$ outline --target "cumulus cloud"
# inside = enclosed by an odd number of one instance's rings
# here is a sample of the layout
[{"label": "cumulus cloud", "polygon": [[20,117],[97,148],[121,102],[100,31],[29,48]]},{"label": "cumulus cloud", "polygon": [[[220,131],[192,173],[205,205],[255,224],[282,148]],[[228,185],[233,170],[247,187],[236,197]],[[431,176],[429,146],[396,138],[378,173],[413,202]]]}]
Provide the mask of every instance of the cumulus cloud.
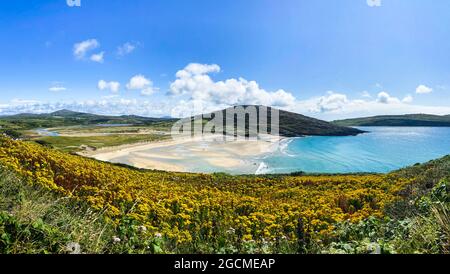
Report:
[{"label": "cumulus cloud", "polygon": [[65,91],[68,89],[65,87],[60,83],[53,83],[51,87],[50,86],[49,91],[54,92],[58,92]]},{"label": "cumulus cloud", "polygon": [[419,85],[416,89],[416,93],[419,94],[427,94],[432,92],[433,90],[433,89],[425,85]]},{"label": "cumulus cloud", "polygon": [[370,93],[367,91],[363,91],[361,94],[362,97],[367,98],[371,98],[372,97]]},{"label": "cumulus cloud", "polygon": [[30,105],[38,104],[41,102],[37,100],[22,99],[14,98],[16,99],[12,99],[10,103],[14,106],[27,105],[25,106]]},{"label": "cumulus cloud", "polygon": [[310,111],[317,112],[326,112],[339,110],[343,108],[344,106],[348,104],[349,100],[346,95],[333,92],[334,91],[329,91],[326,96],[319,97],[317,100],[316,105],[311,108],[309,108]]},{"label": "cumulus cloud", "polygon": [[117,48],[117,55],[122,56],[123,56],[127,55],[131,53],[136,49],[136,45],[129,42],[126,42],[126,43],[122,45]]},{"label": "cumulus cloud", "polygon": [[94,62],[100,63],[104,63],[104,56],[105,52],[104,51],[96,54],[91,55],[90,60]]},{"label": "cumulus cloud", "polygon": [[371,7],[380,7],[382,5],[382,1],[380,0],[366,0],[368,6]]},{"label": "cumulus cloud", "polygon": [[384,91],[378,94],[376,102],[377,101],[378,103],[387,104],[397,104],[402,102],[403,103],[410,103],[413,101],[413,97],[410,95],[408,95],[401,100],[399,98],[391,96],[390,94]]},{"label": "cumulus cloud", "polygon": [[214,81],[209,74],[213,73],[217,73],[221,71],[220,67],[215,64],[204,64],[192,63],[176,73],[177,78],[170,86],[170,94],[177,96],[185,95],[192,101],[199,103],[201,102],[205,105],[223,106],[242,105],[264,105],[278,107],[286,107],[293,104],[296,99],[292,94],[281,89],[274,91],[267,91],[261,88],[257,82],[253,81],[249,81],[243,78],[234,79],[233,78],[222,81]]},{"label": "cumulus cloud", "polygon": [[84,59],[89,51],[93,50],[99,47],[100,45],[100,43],[95,39],[89,39],[75,44],[73,48],[73,52],[74,56],[78,59]]},{"label": "cumulus cloud", "polygon": [[126,99],[114,97],[111,97],[99,100],[91,100],[59,102],[42,102],[31,100],[23,100],[17,99],[6,104],[0,104],[0,115],[11,115],[19,113],[48,113],[64,109],[75,111],[83,112],[106,115],[138,115],[150,117],[160,117],[165,116],[170,112],[172,103],[166,102],[157,102],[146,100]]},{"label": "cumulus cloud", "polygon": [[120,83],[115,81],[108,82],[104,80],[100,80],[97,85],[98,89],[103,91],[104,90],[109,90],[114,93],[116,93],[119,91],[120,87]]},{"label": "cumulus cloud", "polygon": [[127,85],[127,89],[132,90],[136,90],[143,89],[152,84],[151,80],[150,80],[144,77],[146,76],[141,75],[137,75],[133,77],[132,77]]},{"label": "cumulus cloud", "polygon": [[408,104],[413,102],[413,97],[410,95],[408,95],[402,99],[402,102]]},{"label": "cumulus cloud", "polygon": [[[0,104],[0,115],[7,115],[21,113],[46,113],[63,109],[69,109],[75,111],[113,115],[137,115],[153,117],[159,117],[171,115],[173,117],[187,117],[193,114],[192,109],[201,110],[202,113],[207,113],[227,107],[227,105],[213,105],[203,104],[203,100],[182,100],[178,101],[173,98],[165,98],[161,100],[148,100],[126,99],[118,97],[115,93],[110,96],[106,96],[100,100],[90,100],[70,102],[42,102],[31,100],[25,100],[17,99],[5,104]],[[344,94],[333,92],[329,92],[321,97],[317,97],[304,100],[298,100],[295,104],[283,109],[326,120],[331,120],[366,116],[415,113],[425,113],[443,115],[450,114],[450,107],[446,106],[427,106],[408,104],[401,101],[397,103],[391,104],[380,103],[375,100],[353,100]]]},{"label": "cumulus cloud", "polygon": [[132,77],[126,86],[128,90],[139,90],[141,91],[141,95],[145,96],[149,96],[153,94],[159,90],[158,88],[154,87],[153,82],[149,79],[142,75],[137,75],[133,77]]},{"label": "cumulus cloud", "polygon": [[398,98],[390,96],[390,94],[384,91],[382,92],[380,92],[377,97],[377,102],[379,103],[388,104],[392,104],[399,103],[400,101]]}]

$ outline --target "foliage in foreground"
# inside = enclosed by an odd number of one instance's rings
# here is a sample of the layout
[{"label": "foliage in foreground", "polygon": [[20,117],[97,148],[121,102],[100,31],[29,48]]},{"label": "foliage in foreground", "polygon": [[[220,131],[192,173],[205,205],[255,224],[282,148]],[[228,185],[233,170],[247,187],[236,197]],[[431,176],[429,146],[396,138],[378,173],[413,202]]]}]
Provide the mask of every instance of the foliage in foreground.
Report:
[{"label": "foliage in foreground", "polygon": [[343,222],[336,227],[335,233],[335,237],[332,243],[323,248],[322,252],[329,253],[341,253],[346,254],[351,253],[355,254],[360,253],[403,253],[410,254],[414,253],[441,254],[450,254],[450,183],[444,180],[434,187],[430,193],[414,200],[412,206],[416,209],[416,213],[403,219],[396,219],[389,217],[381,219],[371,217],[356,224],[352,224],[348,222]]},{"label": "foliage in foreground", "polygon": [[[433,219],[448,217],[448,204],[437,211],[434,203],[423,215],[415,214],[419,209],[416,203],[421,195],[430,191],[440,179],[448,175],[449,156],[437,164],[430,164],[386,175],[292,176],[271,176],[267,177],[188,174],[136,170],[117,166],[59,152],[33,144],[2,138],[0,142],[0,164],[14,171],[28,180],[35,189],[43,189],[56,197],[63,197],[96,215],[97,226],[84,219],[85,214],[72,204],[61,205],[65,210],[57,210],[77,218],[66,226],[62,226],[63,221],[52,222],[45,218],[25,219],[15,217],[4,222],[28,226],[40,219],[52,229],[58,230],[49,234],[48,239],[55,233],[57,239],[68,238],[58,243],[59,249],[47,243],[38,244],[47,252],[62,252],[69,242],[77,242],[84,252],[95,253],[304,253],[336,252],[355,253],[387,252],[398,253],[436,253],[448,251],[448,234],[443,233],[444,228],[432,225],[437,223]],[[407,219],[387,212],[404,205],[404,200],[414,214]],[[403,247],[397,244],[403,237],[427,235],[437,241],[416,240],[409,245]],[[78,224],[93,231],[71,233]],[[419,175],[431,171],[437,176],[428,175],[429,180]],[[16,253],[28,253],[27,248],[10,251]],[[99,237],[98,226],[107,228]],[[58,214],[50,213],[46,215],[58,219]],[[26,238],[16,242],[35,242]],[[39,199],[29,198],[30,203],[35,203]],[[403,229],[403,221],[408,222],[407,229]],[[97,234],[97,241],[88,238]],[[395,237],[388,233],[395,232]]]}]

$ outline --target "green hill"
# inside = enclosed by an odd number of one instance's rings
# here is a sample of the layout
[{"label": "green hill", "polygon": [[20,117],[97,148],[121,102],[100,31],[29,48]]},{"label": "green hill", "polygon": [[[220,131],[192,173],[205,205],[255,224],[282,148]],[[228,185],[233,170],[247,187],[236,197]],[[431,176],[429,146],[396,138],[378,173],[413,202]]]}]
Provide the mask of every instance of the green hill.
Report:
[{"label": "green hill", "polygon": [[450,115],[443,116],[423,114],[411,114],[407,115],[401,115],[379,116],[340,120],[331,122],[336,125],[343,126],[393,126],[416,127],[450,127]]},{"label": "green hill", "polygon": [[62,110],[51,113],[43,114],[31,114],[27,113],[8,116],[0,116],[0,128],[11,130],[26,130],[40,128],[49,128],[69,126],[107,124],[121,124],[140,125],[144,126],[162,122],[173,122],[173,119],[165,118],[151,118],[131,115],[115,116],[100,115],[78,112],[67,110]]},{"label": "green hill", "polygon": [[[272,115],[272,111],[276,110],[279,111],[279,133],[281,136],[288,137],[315,136],[351,136],[360,134],[365,132],[358,129],[337,125],[321,120],[309,117],[299,114],[269,107],[267,108],[268,118],[268,126],[270,131],[271,125],[270,123]],[[203,116],[209,118],[203,118],[207,121],[214,119],[221,111],[224,118],[224,123],[226,123],[225,118],[225,113],[231,111],[236,110],[237,107],[233,107],[214,112]],[[248,117],[246,121],[247,130],[246,134],[248,134],[249,122]],[[259,124],[260,118],[258,113],[257,121],[258,125],[257,126],[259,129]],[[253,106],[259,111],[262,106]],[[235,118],[235,128],[237,123]],[[249,106],[240,106],[245,108]]]}]

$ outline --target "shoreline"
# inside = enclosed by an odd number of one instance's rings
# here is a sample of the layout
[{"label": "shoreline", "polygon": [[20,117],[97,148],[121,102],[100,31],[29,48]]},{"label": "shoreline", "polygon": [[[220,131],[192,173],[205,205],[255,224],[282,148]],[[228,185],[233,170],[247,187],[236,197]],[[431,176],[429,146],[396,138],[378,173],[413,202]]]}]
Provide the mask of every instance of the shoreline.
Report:
[{"label": "shoreline", "polygon": [[[251,169],[256,163],[249,162],[250,158],[266,154],[276,150],[285,138],[279,136],[265,135],[258,136],[257,140],[247,140],[238,138],[237,140],[223,140],[224,136],[220,135],[204,135],[204,136],[192,138],[175,138],[153,142],[144,142],[111,147],[102,148],[95,151],[86,151],[76,153],[81,156],[95,159],[106,162],[127,164],[139,168],[160,170],[178,172],[189,172],[194,171],[197,166],[206,165],[211,168],[224,169],[231,169],[246,166]],[[254,173],[259,168],[256,165]]]}]

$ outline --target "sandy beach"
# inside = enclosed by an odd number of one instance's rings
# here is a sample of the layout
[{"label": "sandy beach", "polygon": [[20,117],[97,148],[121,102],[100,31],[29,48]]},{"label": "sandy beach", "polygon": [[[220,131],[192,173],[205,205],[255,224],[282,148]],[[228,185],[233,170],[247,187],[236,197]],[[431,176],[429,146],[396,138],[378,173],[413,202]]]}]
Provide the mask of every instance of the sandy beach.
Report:
[{"label": "sandy beach", "polygon": [[199,165],[206,165],[212,168],[227,169],[238,168],[243,165],[250,165],[249,158],[268,153],[275,150],[280,140],[279,136],[263,135],[256,139],[249,140],[241,139],[224,141],[222,136],[211,135],[194,138],[177,138],[165,141],[146,143],[141,143],[100,149],[96,151],[87,151],[79,153],[82,156],[94,158],[98,160],[115,163],[122,163],[145,169],[152,169],[181,172],[186,172],[193,171]]}]

